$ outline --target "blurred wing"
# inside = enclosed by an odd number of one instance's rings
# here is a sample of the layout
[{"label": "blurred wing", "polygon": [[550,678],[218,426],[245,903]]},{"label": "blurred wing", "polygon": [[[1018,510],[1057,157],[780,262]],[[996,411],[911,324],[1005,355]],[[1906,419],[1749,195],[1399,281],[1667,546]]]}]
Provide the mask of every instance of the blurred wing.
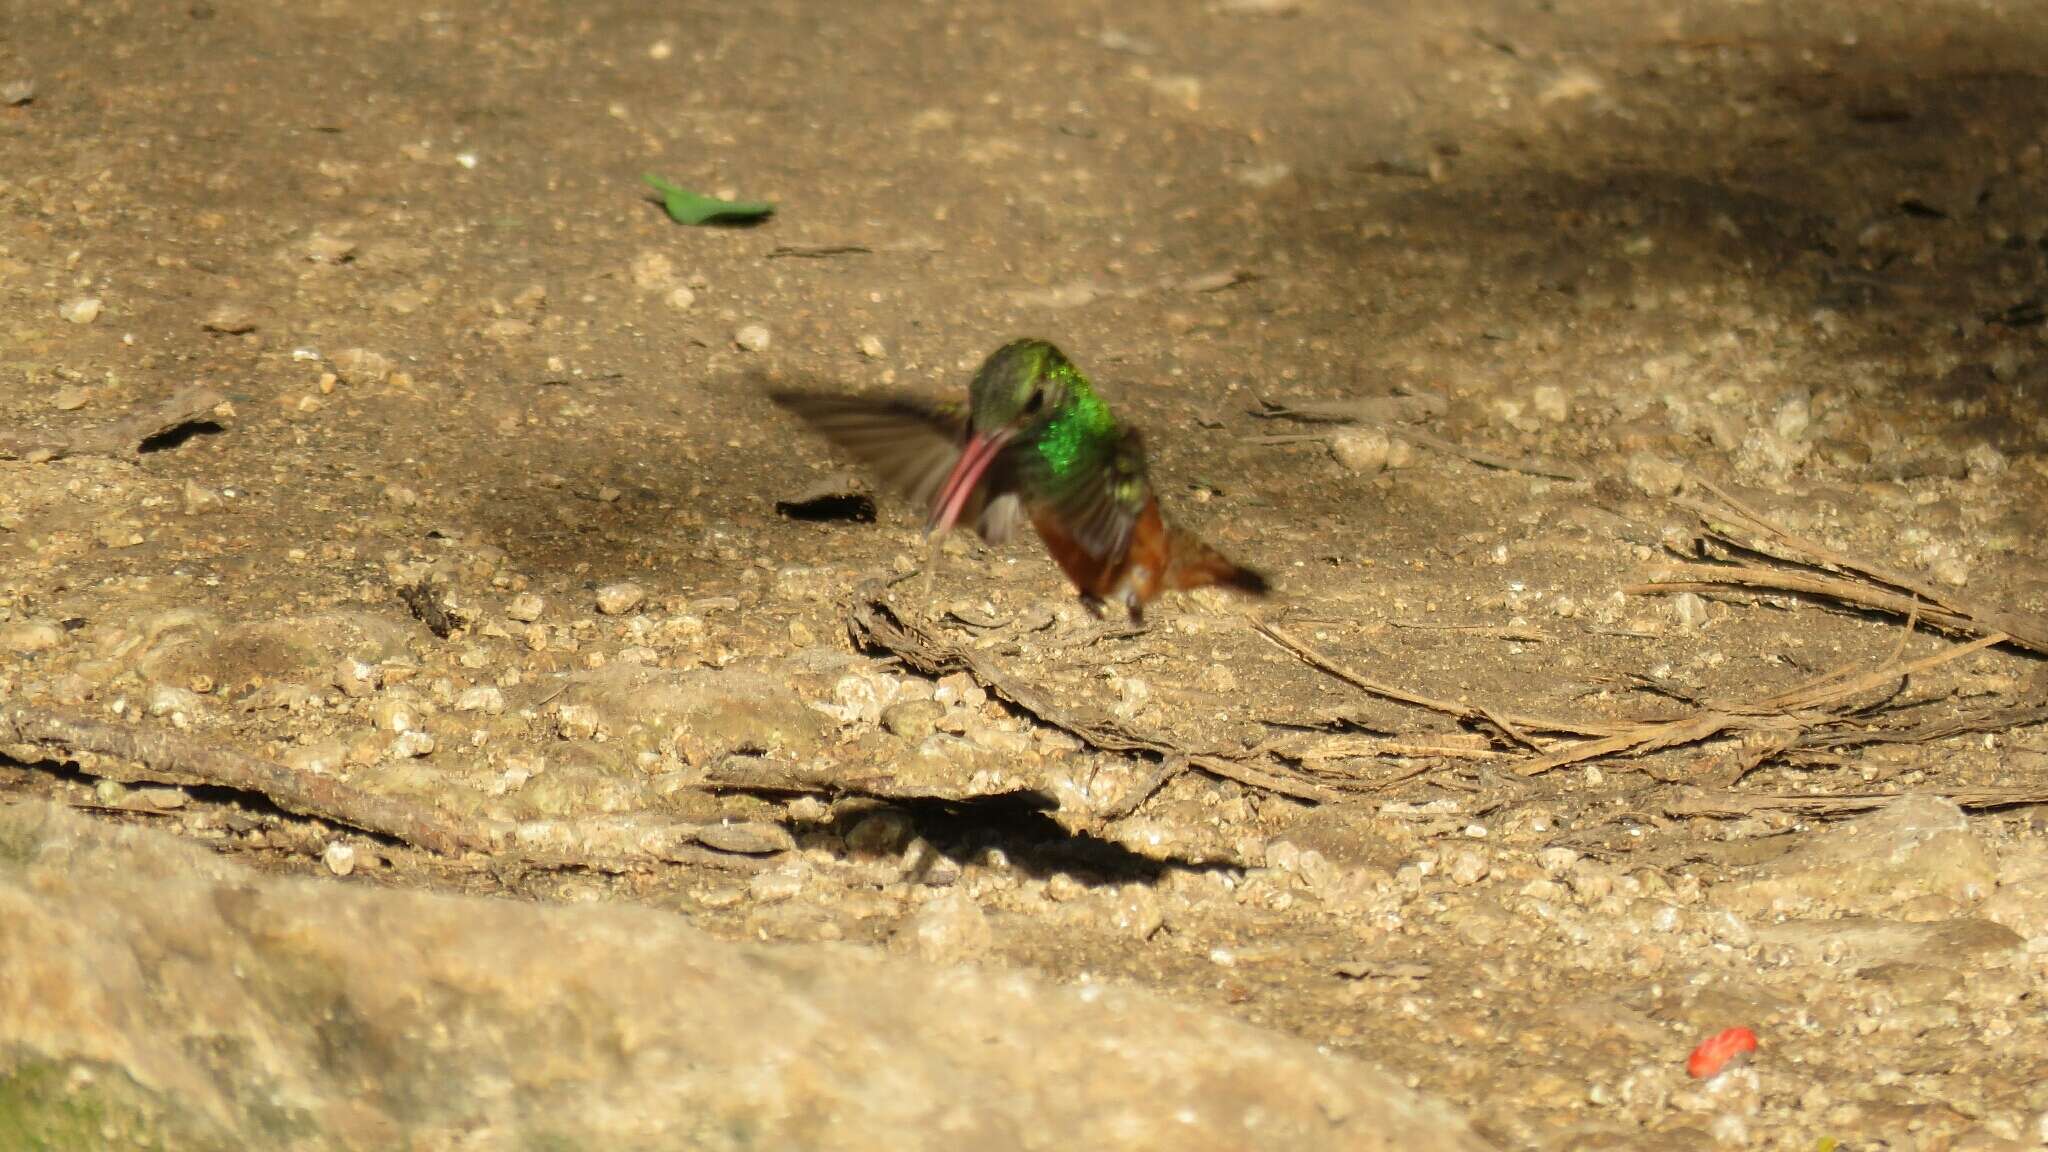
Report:
[{"label": "blurred wing", "polygon": [[1031,499],[1033,516],[1050,515],[1074,541],[1099,562],[1120,560],[1130,544],[1133,527],[1151,495],[1141,436],[1127,427],[1117,437],[1105,439],[1099,446],[1083,446],[1072,458],[1062,460],[1057,468],[1034,444],[1018,448],[1014,456],[1019,488]]},{"label": "blurred wing", "polygon": [[[967,427],[966,409],[956,405],[934,405],[907,398],[867,398],[786,391],[771,393],[771,399],[867,466],[883,485],[928,509],[961,454]],[[960,519],[976,524],[979,535],[994,545],[1008,540],[1022,516],[1016,497],[1005,495],[1011,482],[1009,471],[998,460],[969,501]]]},{"label": "blurred wing", "polygon": [[776,392],[770,398],[870,468],[884,485],[927,507],[960,454],[966,425],[965,413],[901,398],[861,398],[798,392]]}]

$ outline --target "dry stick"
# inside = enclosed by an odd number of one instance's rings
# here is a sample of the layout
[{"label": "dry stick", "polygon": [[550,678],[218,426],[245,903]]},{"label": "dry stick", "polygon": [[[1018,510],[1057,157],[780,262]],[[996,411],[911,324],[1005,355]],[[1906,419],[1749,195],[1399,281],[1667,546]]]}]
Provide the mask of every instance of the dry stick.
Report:
[{"label": "dry stick", "polygon": [[1819,707],[1927,670],[2007,641],[2011,638],[2002,633],[1993,633],[1970,642],[1951,647],[1927,657],[1904,664],[1889,663],[1858,677],[1836,684],[1797,686],[1764,701],[1764,707],[1787,711],[1799,711]]},{"label": "dry stick", "polygon": [[[1696,476],[1694,480],[1724,503],[1739,519],[1747,521],[1749,529],[1793,554],[1786,558],[1763,548],[1764,554],[1813,567],[1839,570],[1915,595],[1949,616],[1973,622],[1967,631],[1978,632],[1997,631],[2006,633],[2012,642],[2048,656],[2048,620],[2031,613],[1993,608],[1911,576],[1853,558],[1797,534],[1773,522],[1709,480]],[[1711,524],[1714,510],[1682,500],[1678,503]]]},{"label": "dry stick", "polygon": [[[1857,675],[1859,671],[1856,662],[1850,662],[1778,693],[1780,698],[1821,687]],[[1916,596],[1905,626],[1887,658],[1877,666],[1883,668],[1897,664],[1903,655],[1905,647],[1916,629],[1919,621],[1920,604]],[[1702,702],[1690,701],[1696,705]]]},{"label": "dry stick", "polygon": [[1308,664],[1371,695],[1467,721],[1487,723],[1514,742],[1533,749],[1542,750],[1524,731],[1585,736],[1604,736],[1617,730],[1613,726],[1497,712],[1486,707],[1436,699],[1372,680],[1337,663],[1269,621],[1253,620],[1253,627],[1259,633]]},{"label": "dry stick", "polygon": [[1583,742],[1515,766],[1521,775],[1535,775],[1575,763],[1621,753],[1644,753],[1706,740],[1731,730],[1797,735],[1819,723],[1838,718],[1815,713],[1825,705],[1938,666],[2006,641],[2003,633],[1994,634],[1906,664],[1881,667],[1841,683],[1811,682],[1783,691],[1755,705],[1734,704],[1713,706],[1674,720],[1642,724],[1603,739]]},{"label": "dry stick", "polygon": [[1893,649],[1884,662],[1886,664],[1897,664],[1903,656],[1907,645],[1917,629],[1920,617],[1921,607],[1920,600],[1916,593],[1913,598],[1911,608],[1902,631]]},{"label": "dry stick", "polygon": [[139,763],[152,775],[183,778],[169,782],[195,782],[259,794],[283,810],[390,837],[444,856],[481,845],[478,839],[438,813],[395,799],[374,795],[333,779],[294,771],[276,763],[210,747],[169,733],[122,726],[25,707],[16,707],[0,712],[0,743],[23,744],[64,752],[89,752]]},{"label": "dry stick", "polygon": [[1414,422],[1440,417],[1448,411],[1448,399],[1433,393],[1405,394],[1330,401],[1305,401],[1288,404],[1260,398],[1265,410],[1253,412],[1254,416],[1302,421],[1376,425]]},{"label": "dry stick", "polygon": [[1919,619],[1948,633],[1977,636],[1987,630],[1982,619],[1926,604],[1915,596],[1905,595],[1839,577],[1749,565],[1684,564],[1653,570],[1649,582],[1624,586],[1623,593],[1633,595],[1712,591],[1718,587],[1734,586],[1814,596],[1840,601],[1851,606],[1902,616],[1918,613]]},{"label": "dry stick", "polygon": [[[1846,814],[1883,807],[1908,795],[1924,795],[1928,793],[1852,793],[1815,796],[1811,795],[1704,791],[1679,795],[1663,805],[1664,814],[1674,817],[1741,817],[1761,811],[1783,810],[1800,811],[1818,815]],[[2048,789],[1966,789],[1934,793],[1966,809],[1988,809],[2048,803]]]},{"label": "dry stick", "polygon": [[1928,743],[1958,735],[2004,732],[2048,722],[2048,705],[2035,704],[1994,712],[1982,712],[1944,721],[1889,728],[1858,728],[1850,730],[1805,734],[1796,746],[1801,749],[1832,749],[1874,744]]},{"label": "dry stick", "polygon": [[1112,724],[1091,722],[1068,713],[1032,685],[1001,673],[977,653],[942,642],[921,627],[905,620],[888,602],[869,595],[855,610],[849,624],[855,639],[889,651],[910,666],[932,676],[963,669],[986,688],[1043,721],[1105,751],[1148,753],[1163,758],[1184,757],[1188,764],[1207,773],[1259,789],[1324,803],[1337,798],[1335,793],[1322,786],[1277,775],[1238,760],[1186,751],[1163,738],[1132,732]]}]

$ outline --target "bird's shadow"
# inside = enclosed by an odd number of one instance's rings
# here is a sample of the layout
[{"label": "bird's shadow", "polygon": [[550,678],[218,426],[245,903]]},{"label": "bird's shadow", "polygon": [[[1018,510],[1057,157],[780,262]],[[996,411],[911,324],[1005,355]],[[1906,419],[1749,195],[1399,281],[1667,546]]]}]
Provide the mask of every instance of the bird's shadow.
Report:
[{"label": "bird's shadow", "polygon": [[874,796],[851,792],[844,795],[863,804],[856,812],[839,811],[831,825],[791,819],[784,824],[799,837],[810,831],[843,831],[847,823],[885,811],[904,816],[916,836],[923,838],[943,857],[962,863],[1004,864],[1037,879],[1063,872],[1090,884],[1155,883],[1171,871],[1212,872],[1236,870],[1240,865],[1228,861],[1202,860],[1174,855],[1150,856],[1094,833],[1067,828],[1050,814],[1059,807],[1055,798],[1033,789],[967,798]]}]

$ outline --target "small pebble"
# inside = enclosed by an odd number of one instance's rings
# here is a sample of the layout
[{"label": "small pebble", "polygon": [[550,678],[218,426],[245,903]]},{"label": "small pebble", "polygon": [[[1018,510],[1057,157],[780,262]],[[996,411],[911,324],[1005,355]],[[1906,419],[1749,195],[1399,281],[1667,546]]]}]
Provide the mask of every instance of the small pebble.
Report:
[{"label": "small pebble", "polygon": [[761,872],[752,877],[748,885],[749,895],[759,903],[772,903],[786,901],[795,897],[803,890],[803,874],[799,869],[785,865],[771,870]]},{"label": "small pebble", "polygon": [[371,706],[370,715],[373,724],[380,730],[396,733],[401,733],[415,729],[419,726],[420,718],[417,707],[411,700],[387,697],[377,701]]},{"label": "small pebble", "polygon": [[61,626],[47,621],[15,621],[0,627],[0,650],[23,654],[45,651],[56,647],[64,641],[65,633]]},{"label": "small pebble", "polygon": [[336,665],[332,677],[333,684],[347,697],[359,699],[373,695],[380,686],[382,679],[381,670],[375,665],[345,657]]},{"label": "small pebble", "polygon": [[1964,456],[1969,478],[1981,482],[1996,478],[2005,472],[2009,463],[2008,458],[1995,447],[1987,443],[1979,442],[1966,451]]},{"label": "small pebble", "polygon": [[170,718],[174,726],[183,728],[200,710],[199,696],[188,689],[167,684],[159,683],[151,686],[145,699],[145,709],[151,717]]},{"label": "small pebble", "polygon": [[61,318],[68,322],[83,325],[93,323],[101,314],[104,305],[99,298],[87,297],[73,300],[61,305],[59,311]]},{"label": "small pebble", "polygon": [[188,479],[183,486],[182,496],[183,510],[188,515],[194,515],[217,508],[222,502],[220,492]]},{"label": "small pebble", "polygon": [[90,390],[74,385],[67,385],[57,391],[52,400],[54,407],[61,411],[74,411],[84,407],[90,397]]},{"label": "small pebble", "polygon": [[671,289],[666,296],[666,302],[668,306],[678,311],[687,311],[695,305],[697,299],[696,294],[690,287],[680,285]]},{"label": "small pebble", "polygon": [[1030,752],[1034,743],[1031,733],[1012,731],[979,721],[971,721],[963,728],[962,736],[972,744],[987,751],[1009,756],[1020,756]]},{"label": "small pebble", "polygon": [[1453,883],[1459,886],[1470,886],[1485,878],[1490,873],[1490,866],[1486,858],[1477,851],[1466,849],[1453,853],[1446,870]]},{"label": "small pebble", "polygon": [[202,327],[207,330],[223,334],[238,335],[253,331],[257,325],[255,316],[247,307],[232,303],[225,303],[214,308],[202,322]]},{"label": "small pebble", "polygon": [[322,862],[334,876],[348,876],[353,872],[356,862],[356,854],[353,847],[345,843],[337,841],[329,843],[322,853]]},{"label": "small pebble", "polygon": [[646,600],[646,592],[639,585],[629,582],[621,582],[603,586],[597,590],[596,605],[599,613],[612,616],[623,615],[639,607]]},{"label": "small pebble", "polygon": [[881,359],[886,353],[886,348],[881,338],[873,334],[864,334],[857,340],[857,348],[861,355],[870,359]]},{"label": "small pebble", "polygon": [[357,245],[352,241],[317,233],[307,241],[303,250],[306,258],[313,263],[332,264],[341,264],[353,258]]},{"label": "small pebble", "polygon": [[765,822],[742,821],[707,825],[697,830],[696,837],[699,843],[714,850],[733,854],[766,855],[788,851],[794,848],[794,841],[790,833],[779,825]]},{"label": "small pebble", "polygon": [[969,896],[957,889],[947,889],[920,908],[897,938],[898,946],[906,948],[927,962],[934,964],[955,964],[977,958],[988,952],[993,942],[993,935],[985,913]]},{"label": "small pebble", "polygon": [[17,106],[28,104],[34,100],[35,86],[33,79],[23,78],[9,81],[0,85],[0,105]]},{"label": "small pebble", "polygon": [[630,273],[635,286],[644,291],[657,291],[672,284],[676,277],[673,262],[664,252],[648,250],[635,257],[630,266]]},{"label": "small pebble", "polygon": [[455,706],[458,711],[471,712],[480,712],[490,715],[500,715],[507,706],[503,692],[495,686],[484,685],[467,689],[457,699]]},{"label": "small pebble", "polygon": [[893,857],[902,852],[914,835],[914,827],[908,816],[896,810],[881,810],[862,817],[846,833],[845,840],[849,851],[859,855],[875,857]]},{"label": "small pebble", "polygon": [[771,346],[771,334],[765,326],[756,324],[742,327],[735,333],[734,342],[740,349],[751,352],[763,352]]},{"label": "small pebble", "polygon": [[1044,890],[1044,894],[1048,900],[1062,903],[1078,899],[1086,895],[1088,888],[1069,873],[1060,871],[1047,878]]},{"label": "small pebble", "polygon": [[509,619],[523,623],[531,623],[540,619],[545,612],[546,602],[541,596],[533,593],[520,593],[512,598],[507,607],[506,614]]},{"label": "small pebble", "polygon": [[1364,475],[1374,475],[1384,471],[1390,466],[1393,452],[1393,440],[1386,432],[1376,429],[1356,429],[1337,433],[1330,442],[1330,453],[1339,465],[1349,471]]},{"label": "small pebble", "polygon": [[883,727],[893,734],[911,741],[920,741],[933,734],[940,718],[945,714],[945,707],[933,699],[898,701],[883,709],[880,718]]},{"label": "small pebble", "polygon": [[1140,941],[1148,940],[1164,926],[1164,915],[1158,895],[1147,885],[1131,884],[1118,890],[1112,919],[1117,929]]},{"label": "small pebble", "polygon": [[1645,495],[1655,498],[1667,498],[1677,495],[1685,483],[1685,471],[1681,465],[1648,452],[1636,452],[1629,457],[1624,466],[1624,472],[1629,485]]},{"label": "small pebble", "polygon": [[598,733],[601,726],[596,712],[588,706],[577,704],[565,704],[559,706],[556,713],[557,731],[562,738],[572,740],[593,739]]},{"label": "small pebble", "polygon": [[952,886],[960,881],[964,873],[962,866],[950,856],[940,853],[922,838],[914,840],[904,852],[906,873],[916,878],[919,883],[928,888],[942,888]]},{"label": "small pebble", "polygon": [[331,362],[337,375],[341,380],[354,384],[368,384],[381,383],[389,378],[393,369],[392,361],[384,354],[358,347],[343,350],[334,356]]},{"label": "small pebble", "polygon": [[399,733],[387,750],[389,758],[393,760],[420,758],[432,754],[436,746],[434,739],[426,732],[415,729]]},{"label": "small pebble", "polygon": [[1691,630],[1701,628],[1705,623],[1708,615],[1707,604],[1703,598],[1693,592],[1683,592],[1672,599],[1672,612],[1681,627]]}]

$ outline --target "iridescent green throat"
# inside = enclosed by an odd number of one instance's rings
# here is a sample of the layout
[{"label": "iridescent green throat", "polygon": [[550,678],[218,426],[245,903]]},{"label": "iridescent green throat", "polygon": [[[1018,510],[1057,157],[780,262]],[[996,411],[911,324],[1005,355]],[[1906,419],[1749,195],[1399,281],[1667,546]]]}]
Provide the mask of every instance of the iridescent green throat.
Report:
[{"label": "iridescent green throat", "polygon": [[1093,390],[1081,373],[1070,364],[1061,364],[1047,371],[1048,378],[1063,386],[1065,400],[1036,438],[1035,447],[1054,475],[1064,477],[1089,458],[1089,445],[1098,445],[1114,438],[1117,423],[1109,408]]}]

